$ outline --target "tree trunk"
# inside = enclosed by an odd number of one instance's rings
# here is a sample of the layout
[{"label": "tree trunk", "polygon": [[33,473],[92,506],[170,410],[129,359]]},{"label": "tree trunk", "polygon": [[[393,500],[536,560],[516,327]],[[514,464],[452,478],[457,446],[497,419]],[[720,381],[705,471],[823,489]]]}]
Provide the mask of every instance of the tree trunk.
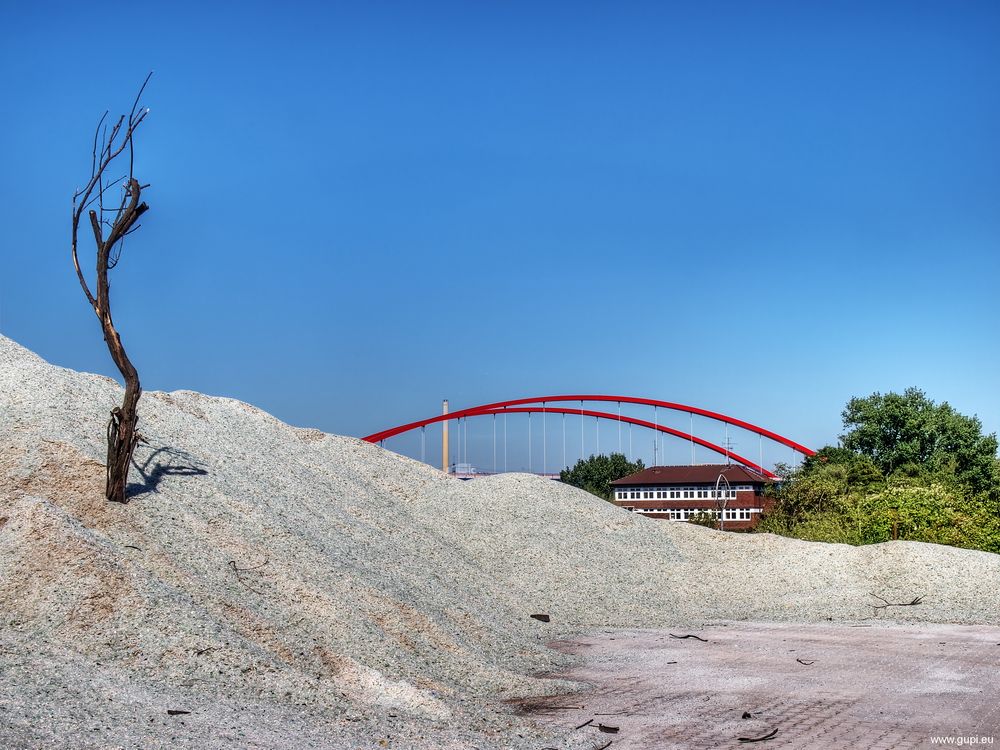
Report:
[{"label": "tree trunk", "polygon": [[141,393],[141,387],[137,372],[125,353],[120,338],[111,321],[110,314],[106,311],[104,315],[100,315],[109,349],[116,364],[125,380],[125,392],[122,406],[112,410],[107,430],[108,450],[107,454],[106,497],[109,501],[127,503],[127,478],[135,447],[139,439],[136,428],[138,420],[137,406]]}]

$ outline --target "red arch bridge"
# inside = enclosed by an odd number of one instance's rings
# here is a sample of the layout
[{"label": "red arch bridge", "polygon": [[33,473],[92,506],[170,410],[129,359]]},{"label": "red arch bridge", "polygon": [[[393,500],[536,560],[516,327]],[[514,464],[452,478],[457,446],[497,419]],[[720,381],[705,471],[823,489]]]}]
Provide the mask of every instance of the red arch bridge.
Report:
[{"label": "red arch bridge", "polygon": [[[420,430],[421,461],[425,460],[425,431],[428,426],[442,423],[442,467],[446,472],[452,464],[450,460],[447,424],[452,421],[458,422],[457,459],[454,466],[471,466],[468,449],[469,419],[492,418],[493,472],[498,472],[498,418],[501,418],[503,463],[503,471],[507,470],[508,437],[507,420],[510,415],[527,414],[527,470],[532,471],[532,415],[541,415],[542,474],[547,471],[549,446],[553,434],[557,439],[561,428],[562,465],[567,467],[567,416],[579,419],[580,458],[586,457],[585,437],[588,430],[586,423],[593,418],[595,425],[596,453],[600,453],[600,425],[617,422],[617,450],[634,459],[632,435],[633,426],[653,432],[653,464],[658,460],[660,439],[668,436],[690,443],[692,465],[699,446],[723,457],[726,463],[736,462],[769,477],[776,476],[764,466],[764,439],[770,444],[791,448],[792,457],[814,455],[814,450],[762,427],[716,412],[684,404],[637,397],[589,394],[575,394],[516,399],[491,403],[450,412],[445,408],[442,414],[390,428],[364,437],[366,441],[384,445],[390,438]],[[758,445],[757,462],[735,452],[730,437],[730,428],[756,438]],[[706,423],[724,431],[723,443],[719,444],[695,434],[696,416],[699,427]],[[652,420],[621,411],[623,403],[629,409],[652,407]],[[561,424],[553,427],[549,433],[549,415],[559,416]],[[686,431],[675,424],[686,415]],[[627,453],[623,441],[623,428],[627,431]],[[616,404],[616,411],[607,411],[608,404]],[[660,420],[660,410],[664,410],[668,419]],[[465,459],[462,463],[463,425]]]}]

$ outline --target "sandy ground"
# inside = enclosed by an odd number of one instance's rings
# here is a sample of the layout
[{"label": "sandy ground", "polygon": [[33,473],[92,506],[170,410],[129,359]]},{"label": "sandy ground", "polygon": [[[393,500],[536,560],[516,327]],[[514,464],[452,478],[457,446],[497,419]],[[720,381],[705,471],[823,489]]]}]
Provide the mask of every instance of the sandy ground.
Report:
[{"label": "sandy ground", "polygon": [[826,750],[841,748],[921,748],[937,746],[934,737],[949,737],[988,746],[985,737],[1000,743],[1000,628],[983,626],[862,624],[829,626],[750,623],[723,623],[694,630],[609,631],[552,643],[553,648],[582,658],[582,662],[557,676],[593,685],[592,692],[556,696],[519,703],[521,709],[552,727],[594,735],[594,748],[610,743],[613,750],[731,748],[751,746],[748,740],[769,736],[765,747]]},{"label": "sandy ground", "polygon": [[[1000,625],[1000,555],[912,542],[896,542],[860,548],[714,530],[638,517],[573,487],[516,473],[464,482],[360,440],[287,425],[246,403],[189,392],[146,392],[140,405],[140,428],[147,440],[136,452],[128,505],[108,504],[103,497],[106,421],[122,390],[112,379],[59,369],[0,335],[0,748],[149,748],[235,750],[248,748],[591,749],[608,740],[557,726],[546,732],[513,713],[505,701],[574,691],[577,684],[541,675],[569,668],[571,656],[545,647],[551,640],[610,629],[691,629],[707,622],[780,622],[801,625],[879,622],[878,600],[922,602],[891,611],[896,622]],[[682,654],[725,654],[724,662],[754,674],[753,652],[687,639]],[[688,716],[680,709],[715,692],[685,689],[660,715]],[[657,702],[660,688],[653,684],[635,702]],[[733,737],[744,731],[741,719],[720,736]],[[608,668],[628,676],[628,662]],[[704,736],[719,742],[718,725]]]}]

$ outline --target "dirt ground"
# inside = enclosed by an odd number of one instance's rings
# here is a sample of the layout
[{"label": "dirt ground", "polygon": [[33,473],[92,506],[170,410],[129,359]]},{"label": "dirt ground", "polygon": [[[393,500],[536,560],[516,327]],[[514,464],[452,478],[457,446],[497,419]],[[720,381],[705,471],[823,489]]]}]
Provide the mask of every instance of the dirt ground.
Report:
[{"label": "dirt ground", "polygon": [[1000,628],[986,626],[865,624],[829,626],[784,624],[723,623],[694,630],[608,632],[552,643],[552,647],[583,657],[581,664],[557,676],[592,684],[594,691],[522,703],[522,708],[543,723],[594,735],[594,749],[631,750],[759,747],[810,750],[915,748],[1000,745]]}]

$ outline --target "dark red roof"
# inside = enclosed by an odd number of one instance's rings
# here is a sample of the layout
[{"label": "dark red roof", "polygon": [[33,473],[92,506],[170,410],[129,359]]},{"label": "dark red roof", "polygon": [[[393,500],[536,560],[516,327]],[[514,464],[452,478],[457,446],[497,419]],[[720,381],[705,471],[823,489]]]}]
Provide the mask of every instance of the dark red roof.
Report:
[{"label": "dark red roof", "polygon": [[731,484],[763,483],[770,481],[756,472],[743,466],[721,464],[719,465],[662,466],[652,467],[614,481],[610,484],[618,486],[688,485],[703,484],[715,484],[721,472]]}]

